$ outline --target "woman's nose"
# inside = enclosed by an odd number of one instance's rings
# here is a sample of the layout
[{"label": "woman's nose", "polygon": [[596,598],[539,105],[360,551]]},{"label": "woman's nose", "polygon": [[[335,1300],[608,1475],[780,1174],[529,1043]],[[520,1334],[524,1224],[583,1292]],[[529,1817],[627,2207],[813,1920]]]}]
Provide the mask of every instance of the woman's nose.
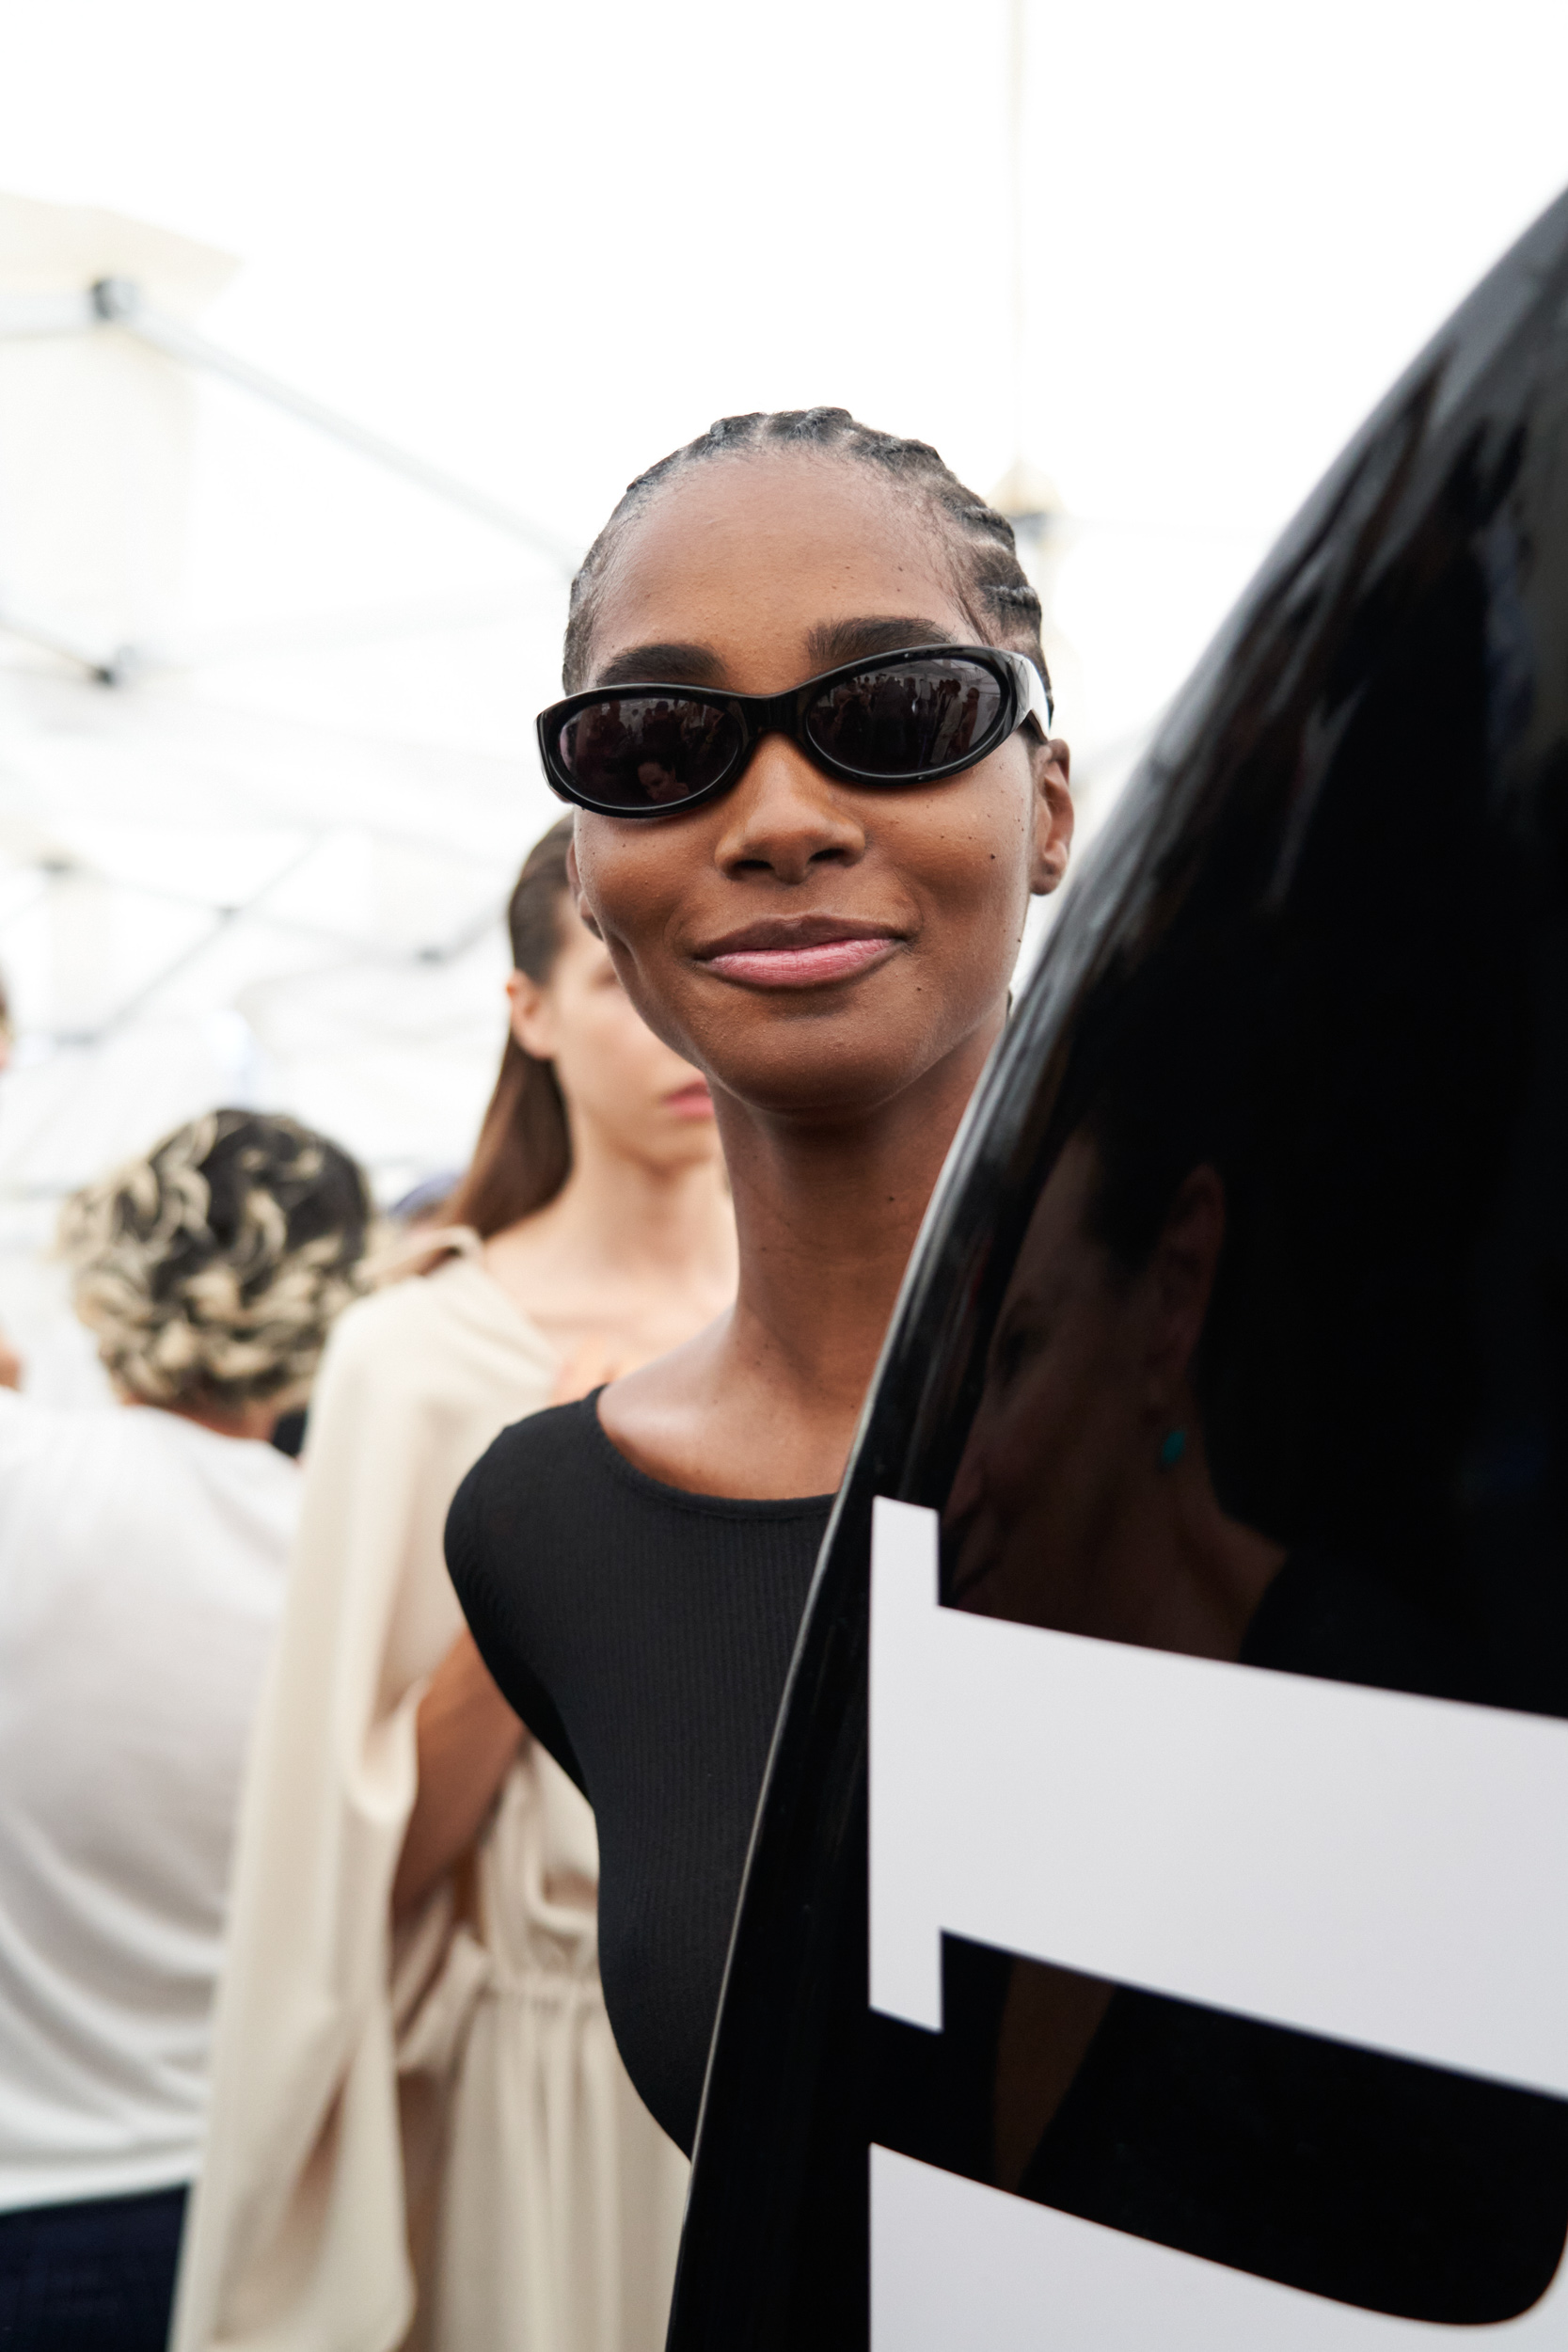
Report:
[{"label": "woman's nose", "polygon": [[759,743],[742,778],[723,803],[724,821],[715,851],[723,869],[735,872],[750,867],[768,870],[786,882],[800,882],[816,863],[853,864],[863,854],[866,844],[864,827],[832,783],[783,737],[768,737]]}]

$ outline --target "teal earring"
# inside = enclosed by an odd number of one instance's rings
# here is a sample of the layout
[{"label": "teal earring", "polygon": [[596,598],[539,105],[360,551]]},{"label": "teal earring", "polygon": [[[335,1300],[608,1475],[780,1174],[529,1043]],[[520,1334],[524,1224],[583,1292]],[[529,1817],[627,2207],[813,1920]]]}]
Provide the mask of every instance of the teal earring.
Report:
[{"label": "teal earring", "polygon": [[1186,1450],[1187,1433],[1184,1427],[1178,1425],[1168,1431],[1162,1442],[1159,1454],[1159,1467],[1162,1471],[1170,1471],[1180,1462]]}]

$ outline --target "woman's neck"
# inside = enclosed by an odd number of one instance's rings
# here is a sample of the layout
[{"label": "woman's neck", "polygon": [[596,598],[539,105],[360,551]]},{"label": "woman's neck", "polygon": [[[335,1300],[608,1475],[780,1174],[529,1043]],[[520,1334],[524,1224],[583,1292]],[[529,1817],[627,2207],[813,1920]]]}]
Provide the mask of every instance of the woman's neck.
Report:
[{"label": "woman's neck", "polygon": [[896,1101],[851,1122],[808,1124],[720,1102],[740,1248],[739,1283],[733,1313],[676,1355],[617,1385],[601,1400],[601,1419],[613,1442],[650,1473],[696,1491],[763,1498],[804,1496],[836,1489],[914,1240],[943,1162],[1000,1024],[1000,1014]]},{"label": "woman's neck", "polygon": [[733,1142],[731,1164],[740,1252],[740,1274],[732,1328],[736,1347],[766,1357],[783,1393],[820,1402],[832,1397],[852,1416],[872,1375],[910,1254],[967,1097],[966,1088],[959,1101],[916,1105],[902,1102],[888,1114],[835,1129],[773,1133],[754,1127]]},{"label": "woman's neck", "polygon": [[736,1258],[733,1220],[721,1161],[716,1157],[670,1168],[622,1153],[587,1137],[577,1139],[572,1172],[559,1196],[520,1228],[571,1262],[608,1276],[620,1275],[635,1280],[654,1277],[682,1286],[693,1280],[718,1279],[727,1291],[734,1285]]},{"label": "woman's neck", "polygon": [[[592,1132],[575,1134],[573,1171],[556,1200],[485,1244],[485,1268],[563,1356],[563,1393],[571,1393],[679,1344],[722,1311],[733,1296],[736,1271],[734,1222],[721,1161],[716,1156],[671,1168],[620,1152]],[[572,1370],[583,1349],[580,1379]]]}]

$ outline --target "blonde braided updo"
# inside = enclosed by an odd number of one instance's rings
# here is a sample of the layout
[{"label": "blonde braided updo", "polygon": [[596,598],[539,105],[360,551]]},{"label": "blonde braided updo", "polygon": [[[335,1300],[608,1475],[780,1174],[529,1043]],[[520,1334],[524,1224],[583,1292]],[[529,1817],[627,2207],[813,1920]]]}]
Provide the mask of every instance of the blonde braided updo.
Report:
[{"label": "blonde braided updo", "polygon": [[71,1267],[74,1311],[97,1338],[101,1359],[120,1392],[152,1405],[237,1411],[258,1401],[296,1402],[307,1393],[333,1319],[362,1287],[359,1273],[372,1210],[365,1181],[356,1163],[328,1140],[288,1117],[219,1109],[182,1126],[150,1152],[73,1195],[62,1213],[58,1246]]}]

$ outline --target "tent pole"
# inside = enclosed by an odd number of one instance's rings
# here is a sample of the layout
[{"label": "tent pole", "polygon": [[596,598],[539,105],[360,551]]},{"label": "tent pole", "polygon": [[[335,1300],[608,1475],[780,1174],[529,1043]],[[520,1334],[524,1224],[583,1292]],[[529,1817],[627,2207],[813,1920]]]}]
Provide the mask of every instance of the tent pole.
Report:
[{"label": "tent pole", "polygon": [[351,421],[243,359],[148,303],[133,281],[107,277],[92,288],[95,315],[181,363],[219,375],[382,467],[548,557],[567,578],[575,572],[581,550],[504,503]]}]

